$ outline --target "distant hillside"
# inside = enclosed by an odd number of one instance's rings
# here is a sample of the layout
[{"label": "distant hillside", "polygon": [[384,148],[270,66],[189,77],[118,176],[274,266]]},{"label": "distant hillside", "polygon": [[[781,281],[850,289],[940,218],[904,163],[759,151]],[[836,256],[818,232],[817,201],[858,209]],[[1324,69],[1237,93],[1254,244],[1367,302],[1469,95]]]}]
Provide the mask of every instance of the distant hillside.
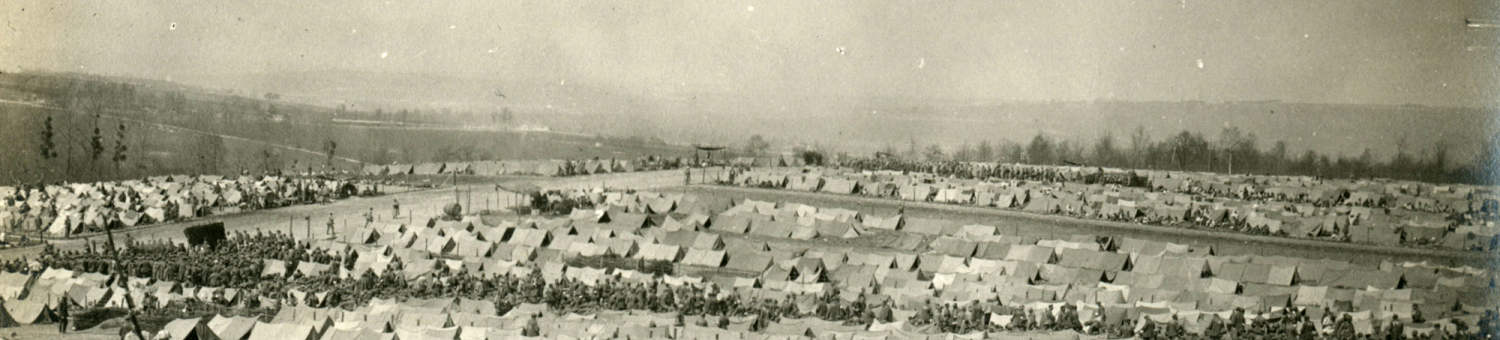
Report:
[{"label": "distant hillside", "polygon": [[[0,185],[46,181],[87,181],[136,178],[147,175],[209,173],[222,174],[290,168],[320,168],[329,161],[325,155],[332,145],[335,168],[352,169],[359,165],[351,160],[374,163],[484,160],[489,159],[551,159],[602,158],[631,159],[648,155],[688,156],[688,147],[670,145],[647,138],[623,138],[570,133],[510,131],[502,127],[463,128],[432,124],[354,124],[335,121],[340,111],[328,107],[243,96],[167,83],[63,74],[0,75],[0,137],[12,142],[0,150]],[[53,159],[41,157],[48,116],[52,118]],[[114,162],[115,148],[123,135],[125,160]],[[94,128],[98,126],[100,153],[94,154]]]},{"label": "distant hillside", "polygon": [[[508,80],[501,76],[448,77],[427,75],[330,71],[316,72],[258,74],[208,79],[201,82],[263,91],[277,89],[291,100],[322,104],[351,103],[368,110],[369,106],[487,110],[509,108],[525,119],[565,131],[660,137],[668,142],[738,144],[755,134],[765,135],[775,146],[818,145],[856,152],[870,152],[888,145],[903,146],[913,141],[923,145],[939,143],[949,147],[988,140],[1026,141],[1038,133],[1086,144],[1107,133],[1122,139],[1140,125],[1157,140],[1184,130],[1215,137],[1228,125],[1256,135],[1263,150],[1280,139],[1296,154],[1308,149],[1331,155],[1359,155],[1366,147],[1383,159],[1396,153],[1398,141],[1404,139],[1408,153],[1418,154],[1440,142],[1449,144],[1456,160],[1470,160],[1497,130],[1494,109],[1411,106],[1376,106],[1266,102],[1037,102],[1007,103],[981,99],[926,100],[880,97],[763,97],[747,94],[689,93],[596,87],[580,82],[542,83]],[[502,99],[492,94],[498,90],[507,96]]]}]

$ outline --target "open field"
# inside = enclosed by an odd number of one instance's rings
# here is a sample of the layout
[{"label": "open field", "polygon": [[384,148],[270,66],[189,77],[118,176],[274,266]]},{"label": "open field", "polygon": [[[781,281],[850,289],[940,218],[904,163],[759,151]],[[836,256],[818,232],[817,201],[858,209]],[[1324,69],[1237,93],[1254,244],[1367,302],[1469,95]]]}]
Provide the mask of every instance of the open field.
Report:
[{"label": "open field", "polygon": [[[684,148],[661,145],[651,145],[615,139],[542,132],[480,131],[433,129],[404,129],[392,127],[257,121],[199,124],[191,122],[159,122],[136,116],[103,116],[98,120],[105,150],[97,161],[92,157],[90,143],[95,117],[53,108],[0,102],[0,136],[15,143],[0,151],[0,157],[9,160],[0,165],[0,183],[9,184],[62,180],[87,181],[125,179],[156,175],[196,173],[209,174],[237,174],[242,170],[256,172],[295,167],[304,170],[310,166],[320,170],[327,160],[324,145],[328,140],[336,143],[334,166],[345,169],[358,169],[357,161],[383,164],[399,161],[406,163],[453,160],[506,159],[577,159],[593,157],[627,159],[650,155],[681,156],[687,154]],[[45,118],[54,118],[54,144],[59,158],[44,161],[38,156]],[[117,168],[111,160],[121,122],[125,124],[126,160]]]}]

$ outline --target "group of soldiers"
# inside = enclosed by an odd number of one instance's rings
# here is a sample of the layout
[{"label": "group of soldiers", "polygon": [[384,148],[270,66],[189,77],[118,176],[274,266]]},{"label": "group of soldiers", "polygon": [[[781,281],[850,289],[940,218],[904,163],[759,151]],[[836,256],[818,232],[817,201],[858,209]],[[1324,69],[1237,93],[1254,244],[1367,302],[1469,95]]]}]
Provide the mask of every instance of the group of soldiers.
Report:
[{"label": "group of soldiers", "polygon": [[899,171],[909,173],[926,173],[944,177],[968,179],[984,179],[988,178],[1014,180],[1035,181],[1048,183],[1059,182],[1073,182],[1122,185],[1126,186],[1140,184],[1139,179],[1131,173],[1110,174],[1097,167],[1085,172],[1059,167],[961,162],[955,161],[911,161],[889,158],[873,158],[844,161],[842,165],[860,170],[880,170]]},{"label": "group of soldiers", "polygon": [[[750,320],[753,331],[784,318],[815,317],[844,324],[865,326],[896,321],[891,299],[868,302],[866,294],[841,294],[834,288],[820,294],[788,295],[780,299],[744,295],[712,283],[671,285],[662,277],[627,279],[610,275],[586,282],[567,277],[546,280],[539,269],[524,275],[481,275],[440,265],[417,277],[408,276],[399,257],[380,276],[369,270],[342,279],[337,269],[306,277],[293,270],[287,279],[262,279],[263,259],[280,259],[292,267],[301,260],[329,264],[336,268],[352,268],[355,253],[332,254],[280,233],[236,233],[216,248],[183,246],[164,243],[127,241],[121,251],[122,264],[115,264],[106,252],[91,245],[82,251],[60,251],[47,247],[39,261],[41,266],[110,274],[119,273],[194,286],[242,288],[246,295],[237,302],[241,308],[274,308],[282,304],[353,309],[374,298],[397,300],[463,297],[467,299],[493,302],[498,315],[522,304],[542,304],[559,313],[587,313],[600,310],[646,310],[698,317],[699,326],[726,327],[731,320]],[[1257,316],[1247,320],[1244,310],[1235,310],[1226,321],[1214,316],[1202,334],[1189,334],[1180,321],[1158,322],[1147,320],[1137,328],[1134,320],[1106,320],[1103,307],[1092,309],[1089,323],[1079,322],[1080,310],[1065,303],[1057,310],[1004,305],[994,300],[989,304],[919,306],[907,321],[912,326],[931,331],[950,333],[1071,330],[1115,338],[1136,336],[1147,340],[1198,338],[1222,340],[1255,339],[1405,339],[1402,322],[1395,321],[1376,326],[1378,336],[1357,335],[1350,317],[1325,312],[1318,328],[1308,315],[1294,309],[1273,320]],[[1475,332],[1462,332],[1486,340],[1495,324],[1494,315],[1487,314]],[[1423,339],[1448,339],[1454,336],[1440,330]],[[990,319],[995,315],[1010,315],[1008,325]],[[27,270],[13,261],[4,268]],[[317,294],[292,294],[296,291],[325,293]],[[198,303],[231,303],[223,300]],[[144,306],[156,305],[148,299]]]},{"label": "group of soldiers", "polygon": [[113,273],[117,269],[128,276],[152,278],[159,281],[172,281],[195,286],[213,287],[254,288],[260,281],[265,259],[278,259],[293,264],[303,261],[332,264],[337,258],[324,252],[309,251],[313,248],[304,242],[297,241],[287,234],[276,232],[249,234],[237,231],[236,237],[230,238],[215,248],[203,246],[195,247],[158,241],[154,242],[126,241],[126,246],[120,249],[121,262],[117,264],[104,246],[96,246],[91,243],[82,251],[59,251],[49,245],[44,250],[39,262],[45,267],[97,273]]},{"label": "group of soldiers", "polygon": [[[1053,306],[1049,306],[1044,309],[1001,305],[997,303],[987,306],[972,304],[964,306],[948,303],[935,306],[929,303],[921,308],[910,320],[911,324],[919,326],[931,325],[935,329],[943,332],[958,333],[1043,330],[1050,331],[1071,330],[1089,334],[1099,334],[1103,331],[1102,314],[1096,312],[1092,321],[1086,325],[1080,322],[1077,307],[1065,304],[1055,311]],[[1005,323],[990,319],[996,315],[1006,315],[1011,318]]]}]

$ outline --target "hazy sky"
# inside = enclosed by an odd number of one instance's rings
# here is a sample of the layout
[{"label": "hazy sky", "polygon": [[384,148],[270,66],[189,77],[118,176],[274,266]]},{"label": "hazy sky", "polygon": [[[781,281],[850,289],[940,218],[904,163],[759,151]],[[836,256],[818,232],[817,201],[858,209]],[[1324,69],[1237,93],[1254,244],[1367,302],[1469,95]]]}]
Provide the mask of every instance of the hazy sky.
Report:
[{"label": "hazy sky", "polygon": [[6,32],[0,36],[0,68],[68,70],[153,77],[328,69],[401,72],[552,82],[566,81],[665,93],[700,91],[769,95],[903,96],[917,98],[971,98],[989,100],[1274,100],[1308,102],[1500,107],[1499,29],[1467,28],[1464,19],[1500,19],[1495,1],[1326,0],[977,1],[803,0],[731,2],[713,1],[354,1],[0,0]]}]

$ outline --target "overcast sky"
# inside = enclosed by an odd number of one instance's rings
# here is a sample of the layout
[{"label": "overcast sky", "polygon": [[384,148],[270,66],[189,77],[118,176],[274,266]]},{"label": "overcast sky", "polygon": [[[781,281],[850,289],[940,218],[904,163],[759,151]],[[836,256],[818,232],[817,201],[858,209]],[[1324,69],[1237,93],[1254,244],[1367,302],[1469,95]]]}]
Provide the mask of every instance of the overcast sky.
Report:
[{"label": "overcast sky", "polygon": [[419,73],[551,82],[568,81],[665,93],[699,91],[765,95],[823,95],[1035,101],[1040,100],[1277,100],[1298,102],[1500,107],[1500,78],[1496,74],[1500,29],[1467,28],[1465,18],[1500,19],[1495,1],[1323,0],[979,1],[802,0],[733,2],[715,1],[458,1],[442,0],[398,1],[0,0],[7,32],[0,36],[0,65],[5,69],[71,70],[158,78],[322,69]]}]

